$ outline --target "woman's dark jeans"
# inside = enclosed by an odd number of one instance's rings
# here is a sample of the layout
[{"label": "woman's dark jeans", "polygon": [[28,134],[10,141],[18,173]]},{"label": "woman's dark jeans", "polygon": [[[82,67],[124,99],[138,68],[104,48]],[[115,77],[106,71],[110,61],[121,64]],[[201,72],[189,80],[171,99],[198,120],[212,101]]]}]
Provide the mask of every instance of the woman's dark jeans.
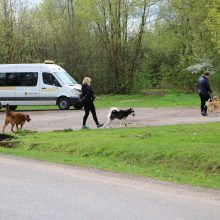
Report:
[{"label": "woman's dark jeans", "polygon": [[94,122],[95,120],[96,125],[99,125],[98,119],[97,119],[95,107],[93,102],[84,102],[83,104],[84,106],[85,114],[83,118],[83,126],[87,125],[86,124],[86,122],[90,112],[90,110],[93,116]]}]

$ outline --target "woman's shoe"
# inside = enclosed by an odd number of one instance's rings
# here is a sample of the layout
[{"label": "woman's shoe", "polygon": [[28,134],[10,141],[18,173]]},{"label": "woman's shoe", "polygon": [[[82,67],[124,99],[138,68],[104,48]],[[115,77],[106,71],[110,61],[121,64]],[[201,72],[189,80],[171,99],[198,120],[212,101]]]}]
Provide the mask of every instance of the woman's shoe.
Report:
[{"label": "woman's shoe", "polygon": [[102,127],[104,124],[98,124],[97,127],[98,128]]},{"label": "woman's shoe", "polygon": [[201,112],[202,116],[208,116],[206,112]]},{"label": "woman's shoe", "polygon": [[91,129],[85,125],[81,128],[84,129]]}]

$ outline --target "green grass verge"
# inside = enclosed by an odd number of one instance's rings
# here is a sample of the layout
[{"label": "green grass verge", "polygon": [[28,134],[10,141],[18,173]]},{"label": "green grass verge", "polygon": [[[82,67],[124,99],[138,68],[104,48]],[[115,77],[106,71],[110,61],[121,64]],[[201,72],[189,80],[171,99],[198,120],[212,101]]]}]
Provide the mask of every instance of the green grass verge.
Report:
[{"label": "green grass verge", "polygon": [[125,95],[120,95],[110,96],[112,95],[101,96],[100,99],[95,102],[97,108],[103,108],[115,106],[118,107],[198,107],[200,102],[199,98],[197,94],[191,94],[172,92],[165,92],[165,96],[155,95],[151,96],[147,96],[143,94]]},{"label": "green grass verge", "polygon": [[208,123],[210,124],[163,126],[138,128],[116,129],[100,129],[75,131],[67,130],[61,132],[57,131],[45,133],[34,133],[22,132],[15,134],[16,140],[20,142],[15,148],[0,147],[0,152],[25,157],[67,164],[71,164],[108,170],[118,172],[151,177],[156,179],[172,181],[181,183],[220,189],[220,144],[219,140],[220,128],[220,123]]},{"label": "green grass verge", "polygon": [[[144,93],[140,94],[126,95],[107,95],[99,96],[100,99],[95,101],[96,108],[108,108],[113,106],[120,107],[198,107],[200,102],[199,98],[197,94],[192,94],[166,91],[164,96],[157,95],[149,96],[144,95]],[[58,110],[58,106],[20,106],[19,105],[18,110]]]}]

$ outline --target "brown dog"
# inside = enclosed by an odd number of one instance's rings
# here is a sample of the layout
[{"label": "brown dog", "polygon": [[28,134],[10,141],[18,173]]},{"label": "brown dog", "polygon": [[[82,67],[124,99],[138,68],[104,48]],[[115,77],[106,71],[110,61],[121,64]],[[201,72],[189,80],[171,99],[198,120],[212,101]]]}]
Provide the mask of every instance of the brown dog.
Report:
[{"label": "brown dog", "polygon": [[220,109],[220,104],[218,100],[218,96],[214,96],[213,99],[212,103],[210,100],[210,98],[206,103],[206,105],[208,109],[208,114],[212,113],[216,113],[214,114],[217,115],[216,112],[217,109]]},{"label": "brown dog", "polygon": [[5,129],[5,128],[10,122],[11,126],[12,124],[11,131],[14,132],[13,129],[16,124],[17,131],[19,129],[18,126],[19,124],[21,130],[23,126],[26,121],[30,122],[31,120],[29,116],[29,115],[21,113],[13,112],[9,109],[9,105],[7,103],[6,108],[6,114],[5,123],[3,129],[3,134]]}]

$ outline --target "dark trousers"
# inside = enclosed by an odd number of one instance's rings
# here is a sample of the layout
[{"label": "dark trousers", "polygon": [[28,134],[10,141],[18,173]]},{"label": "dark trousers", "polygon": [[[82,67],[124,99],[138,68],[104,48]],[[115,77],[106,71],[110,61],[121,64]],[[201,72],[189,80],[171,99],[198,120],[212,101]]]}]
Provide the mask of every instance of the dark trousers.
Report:
[{"label": "dark trousers", "polygon": [[207,113],[207,106],[205,104],[207,103],[205,102],[212,98],[210,96],[207,92],[207,94],[199,93],[200,98],[201,102],[201,112]]},{"label": "dark trousers", "polygon": [[83,118],[83,126],[87,125],[86,124],[86,122],[90,112],[91,111],[93,118],[97,126],[99,124],[96,114],[95,106],[94,106],[93,102],[88,102],[90,103],[84,102],[83,104],[84,106],[85,114]]}]

